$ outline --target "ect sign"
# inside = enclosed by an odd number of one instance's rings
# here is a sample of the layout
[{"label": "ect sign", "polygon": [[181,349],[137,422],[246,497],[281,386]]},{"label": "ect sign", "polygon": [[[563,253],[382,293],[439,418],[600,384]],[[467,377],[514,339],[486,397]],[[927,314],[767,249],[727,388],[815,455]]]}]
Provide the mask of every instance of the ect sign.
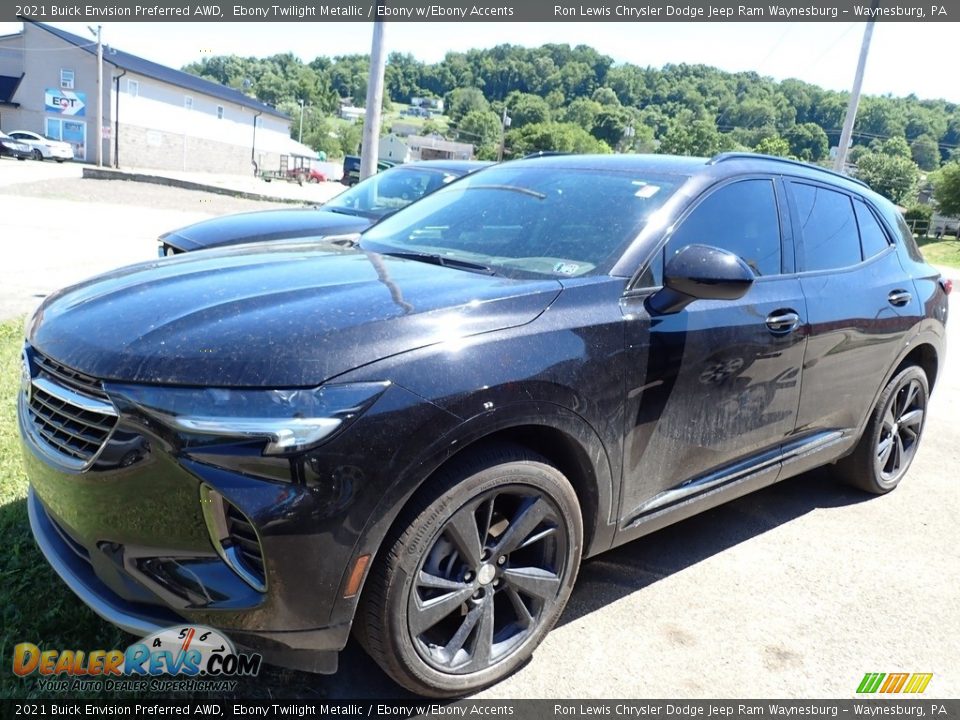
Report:
[{"label": "ect sign", "polygon": [[48,88],[45,92],[45,112],[78,117],[85,115],[85,93],[53,89]]}]

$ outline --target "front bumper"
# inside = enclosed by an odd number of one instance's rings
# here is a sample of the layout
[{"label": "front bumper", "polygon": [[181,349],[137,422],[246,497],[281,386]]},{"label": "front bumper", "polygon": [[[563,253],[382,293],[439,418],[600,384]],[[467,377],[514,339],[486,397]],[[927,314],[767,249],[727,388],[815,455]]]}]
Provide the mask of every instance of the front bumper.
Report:
[{"label": "front bumper", "polygon": [[[363,535],[378,503],[398,475],[393,459],[407,466],[412,459],[396,451],[397,428],[413,420],[430,435],[452,422],[452,417],[407,391],[394,385],[348,430],[312,452],[293,457],[264,457],[258,446],[247,443],[196,443],[121,404],[116,426],[100,452],[84,469],[65,467],[38,434],[32,396],[24,390],[18,397],[18,420],[26,475],[30,480],[29,513],[33,534],[46,559],[69,587],[102,618],[140,637],[184,621],[213,627],[226,633],[239,647],[261,653],[268,663],[316,672],[335,672],[338,652],[346,645],[358,599],[357,592],[345,592],[353,564],[379,542]],[[261,548],[262,587],[242,577],[211,536],[204,499],[211,491],[235,509]],[[29,346],[27,354],[36,389],[37,360]]]},{"label": "front bumper", "polygon": [[[162,606],[132,602],[118,595],[99,578],[90,562],[89,553],[54,521],[31,487],[27,499],[29,522],[36,543],[49,564],[74,594],[101,618],[135,636],[143,637],[190,620]],[[347,624],[308,631],[255,632],[230,630],[229,635],[240,649],[260,653],[268,663],[316,673],[335,673],[338,666],[338,652],[346,645],[351,625]]]},{"label": "front bumper", "polygon": [[68,147],[64,148],[58,147],[49,147],[46,157],[53,159],[73,160],[74,156],[72,148]]}]

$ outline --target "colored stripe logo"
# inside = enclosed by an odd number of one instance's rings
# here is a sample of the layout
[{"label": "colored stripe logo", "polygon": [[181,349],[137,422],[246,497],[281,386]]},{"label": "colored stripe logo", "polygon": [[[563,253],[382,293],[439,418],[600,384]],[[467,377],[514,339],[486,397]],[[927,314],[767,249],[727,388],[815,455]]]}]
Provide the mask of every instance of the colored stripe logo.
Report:
[{"label": "colored stripe logo", "polygon": [[890,694],[896,693],[911,694],[922,694],[933,677],[933,673],[866,673],[856,691],[859,694],[883,693]]}]

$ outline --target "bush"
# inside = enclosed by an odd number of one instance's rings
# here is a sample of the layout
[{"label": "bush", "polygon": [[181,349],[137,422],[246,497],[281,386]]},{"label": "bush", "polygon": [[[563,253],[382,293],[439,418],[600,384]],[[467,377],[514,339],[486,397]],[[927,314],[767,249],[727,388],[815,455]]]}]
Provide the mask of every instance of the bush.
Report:
[{"label": "bush", "polygon": [[933,213],[932,207],[922,204],[913,204],[907,208],[904,213],[904,217],[907,223],[913,230],[915,234],[924,235],[928,236]]}]

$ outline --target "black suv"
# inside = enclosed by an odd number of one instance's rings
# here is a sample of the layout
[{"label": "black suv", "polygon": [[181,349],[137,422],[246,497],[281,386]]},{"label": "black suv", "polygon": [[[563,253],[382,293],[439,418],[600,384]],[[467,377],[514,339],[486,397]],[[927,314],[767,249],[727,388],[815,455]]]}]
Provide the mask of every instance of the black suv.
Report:
[{"label": "black suv", "polygon": [[101,616],[139,635],[184,622],[212,625],[273,663],[331,673],[351,631],[390,676],[417,693],[440,696],[465,694],[503,678],[528,658],[563,611],[582,559],[792,475],[830,463],[838,477],[872,493],[888,493],[902,480],[919,446],[930,391],[943,364],[949,284],[925,263],[896,207],[857,182],[815,167],[762,156],[727,154],[709,160],[661,156],[554,156],[511,162],[477,172],[396,213],[365,232],[357,244],[294,243],[193,253],[123,268],[47,298],[28,326],[19,409],[33,532],[46,558],[73,590]]}]

